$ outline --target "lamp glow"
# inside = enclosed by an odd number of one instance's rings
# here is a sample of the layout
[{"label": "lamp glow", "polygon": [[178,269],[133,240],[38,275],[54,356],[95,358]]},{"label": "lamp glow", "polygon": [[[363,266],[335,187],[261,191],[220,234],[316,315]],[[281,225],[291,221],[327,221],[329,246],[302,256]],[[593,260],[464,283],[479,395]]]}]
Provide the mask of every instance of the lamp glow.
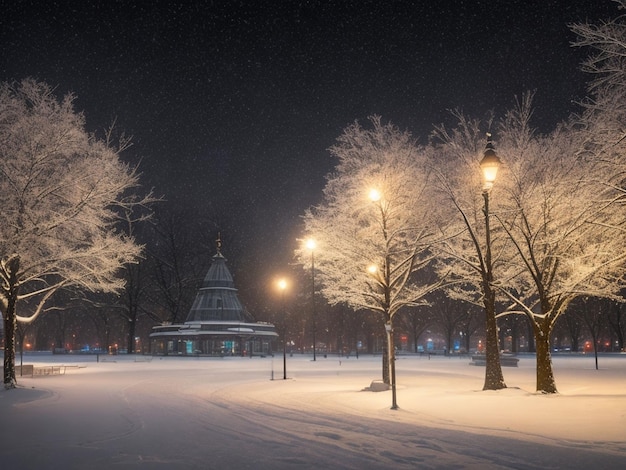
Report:
[{"label": "lamp glow", "polygon": [[374,202],[376,202],[380,201],[381,197],[381,195],[380,191],[374,188],[369,191],[369,199]]},{"label": "lamp glow", "polygon": [[480,162],[480,166],[482,171],[485,184],[489,186],[492,186],[496,179],[498,170],[502,163],[500,159],[497,155],[491,139],[491,134],[487,134],[488,139],[482,160]]},{"label": "lamp glow", "polygon": [[317,245],[315,240],[311,238],[309,238],[308,240],[307,238],[305,245],[307,249],[311,250],[315,250],[315,249]]}]

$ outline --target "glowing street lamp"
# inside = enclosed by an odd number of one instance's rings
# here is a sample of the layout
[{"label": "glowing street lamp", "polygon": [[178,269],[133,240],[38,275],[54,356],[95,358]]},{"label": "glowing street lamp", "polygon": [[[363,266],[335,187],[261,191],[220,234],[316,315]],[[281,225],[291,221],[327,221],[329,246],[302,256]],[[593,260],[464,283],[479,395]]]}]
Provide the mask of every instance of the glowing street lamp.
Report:
[{"label": "glowing street lamp", "polygon": [[372,202],[376,202],[380,201],[382,196],[381,195],[380,191],[378,189],[372,188],[369,192],[369,198]]},{"label": "glowing street lamp", "polygon": [[484,263],[483,282],[484,301],[486,317],[486,340],[485,349],[486,369],[484,390],[494,390],[506,387],[501,369],[500,362],[495,305],[495,292],[493,288],[493,274],[489,212],[490,192],[493,187],[501,161],[497,155],[491,139],[491,134],[487,133],[487,142],[480,165],[483,175],[483,190],[486,243],[486,250]]},{"label": "glowing street lamp", "polygon": [[313,326],[313,361],[316,361],[316,322],[315,299],[315,277],[314,256],[314,252],[317,246],[317,244],[315,240],[311,238],[308,238],[305,243],[306,248],[311,251],[311,280],[312,284],[311,299],[311,310]]},{"label": "glowing street lamp", "polygon": [[285,292],[288,285],[286,279],[281,279],[277,281],[277,286],[281,293],[281,302],[283,321],[284,328],[283,329],[283,380],[287,380],[286,367],[286,353],[287,331],[286,313],[285,304]]},{"label": "glowing street lamp", "polygon": [[498,170],[501,165],[501,161],[497,155],[491,139],[491,133],[487,134],[488,139],[482,160],[480,162],[480,166],[483,173],[484,186],[482,191],[489,193],[496,179]]}]

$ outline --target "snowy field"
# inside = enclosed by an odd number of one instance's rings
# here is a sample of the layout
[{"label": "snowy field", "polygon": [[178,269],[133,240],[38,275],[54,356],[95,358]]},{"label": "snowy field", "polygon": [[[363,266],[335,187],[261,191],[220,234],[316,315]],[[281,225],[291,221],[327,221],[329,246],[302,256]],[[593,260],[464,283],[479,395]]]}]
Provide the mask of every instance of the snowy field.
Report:
[{"label": "snowy field", "polygon": [[0,390],[0,460],[2,469],[355,469],[626,469],[626,355],[601,356],[597,371],[592,356],[554,357],[558,395],[536,395],[534,357],[522,357],[518,368],[503,368],[508,390],[483,392],[484,368],[469,365],[469,358],[399,356],[397,362],[398,410],[390,410],[391,392],[362,391],[380,376],[381,357],[342,358],[318,356],[316,363],[306,356],[288,357],[287,380],[282,380],[282,358],[147,358],[139,356],[92,356],[58,356],[33,354],[24,357],[24,364],[49,365],[53,363],[71,365],[65,375],[20,378],[18,390]]}]

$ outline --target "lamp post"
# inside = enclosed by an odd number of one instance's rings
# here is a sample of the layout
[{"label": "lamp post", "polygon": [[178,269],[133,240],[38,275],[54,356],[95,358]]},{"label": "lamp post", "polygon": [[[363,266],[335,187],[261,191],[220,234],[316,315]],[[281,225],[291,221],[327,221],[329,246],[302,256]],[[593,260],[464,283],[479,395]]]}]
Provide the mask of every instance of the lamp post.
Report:
[{"label": "lamp post", "polygon": [[392,404],[391,409],[393,410],[398,409],[397,401],[396,396],[396,385],[395,362],[395,350],[393,334],[393,330],[392,317],[390,317],[385,325],[385,329],[387,334],[388,350],[389,362],[392,396]]},{"label": "lamp post", "polygon": [[306,247],[311,253],[311,285],[312,289],[311,294],[311,312],[312,316],[313,336],[313,361],[316,361],[316,326],[315,291],[315,275],[314,254],[317,244],[315,240],[309,237],[306,241]]},{"label": "lamp post", "polygon": [[286,311],[285,306],[285,293],[287,286],[287,281],[284,279],[280,279],[277,283],[278,288],[281,293],[281,302],[283,329],[283,380],[287,380],[286,367],[286,353],[287,331]]},{"label": "lamp post", "polygon": [[491,139],[491,134],[487,133],[487,142],[480,165],[483,175],[483,190],[486,243],[486,247],[483,271],[482,269],[484,301],[486,317],[486,343],[485,348],[486,370],[483,390],[494,390],[506,388],[501,368],[498,341],[497,325],[495,307],[495,292],[493,288],[493,274],[489,212],[490,194],[494,184],[501,161],[497,155]]}]

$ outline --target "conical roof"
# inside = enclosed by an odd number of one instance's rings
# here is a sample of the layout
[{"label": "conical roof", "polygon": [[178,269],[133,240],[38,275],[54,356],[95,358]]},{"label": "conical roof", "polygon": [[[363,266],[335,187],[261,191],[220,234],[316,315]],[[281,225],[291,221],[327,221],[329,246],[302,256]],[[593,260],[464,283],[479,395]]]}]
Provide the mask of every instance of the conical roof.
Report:
[{"label": "conical roof", "polygon": [[243,322],[250,321],[239,300],[232,276],[226,265],[226,258],[221,254],[220,247],[221,245],[218,239],[218,246],[217,253],[212,259],[212,263],[204,279],[202,286],[198,291],[194,302],[188,314],[186,322],[207,321],[238,321]]},{"label": "conical roof", "polygon": [[219,251],[214,257],[211,265],[203,281],[202,288],[226,288],[235,289],[233,278],[226,265],[226,259]]}]

